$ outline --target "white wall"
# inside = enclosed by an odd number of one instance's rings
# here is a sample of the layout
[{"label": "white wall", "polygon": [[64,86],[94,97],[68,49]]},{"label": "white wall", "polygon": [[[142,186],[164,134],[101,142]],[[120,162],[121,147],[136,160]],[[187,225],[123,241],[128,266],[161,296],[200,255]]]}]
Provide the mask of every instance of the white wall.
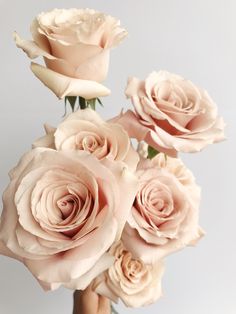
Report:
[{"label": "white wall", "polygon": [[[132,310],[119,307],[120,313],[199,314],[236,314],[236,243],[235,170],[236,102],[235,92],[236,54],[236,1],[232,0],[129,0],[121,1],[109,0],[57,0],[43,1],[21,0],[0,0],[0,83],[0,190],[1,194],[8,181],[7,172],[17,161],[24,151],[29,149],[31,142],[42,134],[42,124],[47,121],[52,124],[59,122],[63,112],[63,104],[32,75],[29,69],[29,61],[22,51],[16,49],[12,39],[12,31],[17,30],[22,36],[30,37],[28,29],[32,19],[37,13],[57,7],[88,7],[98,9],[118,17],[129,32],[129,38],[112,52],[110,71],[106,84],[112,91],[112,95],[105,100],[105,109],[99,110],[105,118],[117,113],[121,107],[130,105],[123,94],[127,76],[134,75],[143,78],[153,70],[165,69],[182,75],[208,90],[219,106],[219,111],[227,123],[227,141],[210,147],[200,154],[186,155],[182,157],[195,174],[198,182],[202,187],[201,224],[208,234],[196,248],[189,248],[168,258],[164,283],[164,298],[157,303],[145,309]],[[64,289],[51,293],[44,293],[29,272],[19,262],[0,256],[0,314],[66,314],[71,312],[72,305],[71,292]]]}]

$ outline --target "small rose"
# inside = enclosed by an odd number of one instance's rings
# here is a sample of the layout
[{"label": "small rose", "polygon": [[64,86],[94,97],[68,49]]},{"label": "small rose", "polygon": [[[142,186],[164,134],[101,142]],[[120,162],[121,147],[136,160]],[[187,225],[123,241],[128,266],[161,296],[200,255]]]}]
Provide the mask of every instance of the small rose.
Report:
[{"label": "small rose", "polygon": [[162,296],[161,281],[164,271],[164,266],[162,260],[154,264],[145,264],[142,260],[134,258],[130,252],[125,249],[121,241],[112,246],[109,252],[115,259],[114,264],[106,271],[96,279],[93,285],[96,292],[112,300],[117,303],[120,298],[127,307],[139,307],[151,304],[153,303]]},{"label": "small rose", "polygon": [[125,228],[122,237],[125,247],[136,256],[148,263],[152,263],[175,251],[182,249],[186,246],[195,244],[203,234],[198,223],[200,196],[200,189],[196,184],[192,174],[179,159],[163,156],[165,155],[161,153],[151,160],[142,160],[138,166],[137,175],[139,179],[139,190],[137,194]]},{"label": "small rose", "polygon": [[116,162],[106,159],[100,161],[90,154],[85,152],[65,151],[57,151],[45,148],[37,148],[24,155],[18,165],[10,173],[11,182],[4,193],[3,200],[3,210],[0,227],[0,252],[23,262],[37,279],[44,289],[53,290],[63,285],[72,289],[85,289],[95,277],[109,267],[113,262],[113,258],[106,253],[112,244],[119,239],[137,190],[137,179],[127,168],[123,162]]},{"label": "small rose", "polygon": [[131,169],[135,170],[139,159],[138,153],[133,148],[130,142],[130,139],[127,133],[122,127],[121,125],[109,122],[105,122],[94,110],[88,108],[84,110],[79,110],[71,114],[56,128],[46,126],[46,135],[34,142],[33,147],[47,147],[59,150],[78,150],[87,151],[99,159],[107,158],[118,161],[124,161],[129,167]]},{"label": "small rose", "polygon": [[217,107],[206,91],[200,89],[191,82],[177,75],[163,71],[151,73],[144,82],[134,77],[129,79],[126,91],[127,97],[131,99],[135,109],[135,114],[130,111],[119,117],[118,119],[128,131],[131,137],[135,137],[140,141],[144,140],[152,147],[171,156],[176,156],[176,152],[198,152],[208,145],[220,141],[224,139],[224,123],[222,118],[218,117],[217,112]]},{"label": "small rose", "polygon": [[113,17],[90,9],[55,9],[49,12],[39,14],[33,22],[31,26],[31,30],[33,41],[22,40],[16,32],[14,35],[17,47],[22,48],[32,60],[39,56],[43,56],[46,64],[47,69],[33,62],[31,68],[36,76],[60,98],[67,96],[80,96],[89,99],[110,94],[109,90],[99,83],[105,80],[108,72],[110,49],[120,43],[128,33],[120,27],[120,22]]}]

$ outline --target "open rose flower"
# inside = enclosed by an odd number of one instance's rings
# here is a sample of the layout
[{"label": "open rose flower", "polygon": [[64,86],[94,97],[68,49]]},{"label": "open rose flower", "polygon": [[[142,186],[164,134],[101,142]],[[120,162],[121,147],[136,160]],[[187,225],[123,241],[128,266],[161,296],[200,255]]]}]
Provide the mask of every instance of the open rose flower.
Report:
[{"label": "open rose flower", "polygon": [[151,160],[142,160],[138,168],[137,175],[139,179],[139,190],[128,218],[126,226],[123,233],[122,239],[126,248],[130,251],[137,257],[148,263],[152,263],[175,251],[183,248],[188,245],[194,245],[203,233],[198,224],[200,192],[192,174],[179,159],[169,157],[165,158],[164,154],[160,154]]},{"label": "open rose flower", "polygon": [[32,62],[31,69],[36,76],[60,98],[67,96],[81,96],[88,99],[106,95],[109,94],[109,90],[99,83],[105,80],[108,70],[110,49],[120,43],[127,34],[125,30],[120,27],[120,22],[113,17],[90,9],[55,9],[49,12],[39,14],[33,22],[31,26],[31,30],[33,41],[22,40],[17,33],[14,34],[16,45],[24,50],[31,59],[33,59],[39,56],[43,56],[47,67],[46,68]]},{"label": "open rose flower", "polygon": [[217,107],[206,91],[201,90],[191,82],[177,75],[163,71],[151,73],[144,82],[134,78],[129,79],[126,91],[127,97],[131,99],[135,109],[135,114],[130,111],[120,117],[120,121],[125,127],[131,136],[136,138],[140,141],[144,140],[151,146],[159,151],[164,152],[171,156],[176,156],[176,152],[195,152],[199,151],[209,144],[220,141],[224,139],[224,124],[223,119],[217,116]]},{"label": "open rose flower", "polygon": [[108,158],[112,160],[123,161],[132,169],[135,170],[139,159],[138,153],[131,147],[130,139],[126,131],[122,127],[121,125],[108,122],[106,122],[93,110],[88,108],[84,110],[79,110],[69,115],[57,128],[57,129],[46,126],[45,128],[47,134],[43,137],[37,140],[33,145],[35,147],[47,147],[59,150],[84,150],[94,155],[99,159]]},{"label": "open rose flower", "polygon": [[123,162],[116,162],[106,159],[100,161],[90,154],[84,152],[66,151],[57,151],[45,148],[37,148],[24,155],[18,165],[10,173],[11,181],[3,196],[3,210],[0,228],[0,247],[1,253],[18,259],[23,262],[46,290],[56,289],[62,285],[72,289],[85,289],[97,275],[106,269],[113,263],[113,259],[109,254],[105,253],[115,241],[119,239],[137,190],[137,179],[127,168]]},{"label": "open rose flower", "polygon": [[162,296],[161,282],[164,271],[164,266],[162,260],[152,265],[150,264],[145,264],[142,260],[134,258],[130,252],[125,249],[123,244],[120,240],[118,243],[112,246],[109,252],[115,259],[114,264],[106,271],[97,278],[95,280],[93,286],[96,292],[110,299],[115,302],[118,302],[119,298],[123,301],[126,306],[133,307],[139,307],[151,304],[153,303]]}]

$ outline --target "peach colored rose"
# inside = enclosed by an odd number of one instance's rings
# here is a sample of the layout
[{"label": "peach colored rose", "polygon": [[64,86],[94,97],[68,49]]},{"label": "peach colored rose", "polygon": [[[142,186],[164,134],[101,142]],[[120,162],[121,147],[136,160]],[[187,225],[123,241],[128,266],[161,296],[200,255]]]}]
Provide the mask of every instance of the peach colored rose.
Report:
[{"label": "peach colored rose", "polygon": [[106,271],[97,278],[95,280],[93,286],[96,292],[112,300],[117,303],[120,298],[127,307],[141,307],[153,303],[162,296],[161,281],[164,271],[164,266],[162,260],[154,264],[145,264],[142,260],[133,258],[132,254],[126,250],[122,242],[120,241],[112,246],[109,252],[115,259],[114,264]]},{"label": "peach colored rose", "polygon": [[176,156],[176,152],[195,152],[199,151],[209,144],[220,141],[224,139],[224,124],[223,119],[217,116],[217,107],[206,91],[199,89],[191,82],[177,75],[163,71],[151,73],[144,82],[134,77],[129,79],[126,91],[127,97],[131,99],[135,109],[135,114],[130,111],[120,117],[120,121],[128,131],[131,136],[136,138],[140,141],[143,140],[159,151],[164,152],[171,156]]},{"label": "peach colored rose", "polygon": [[120,26],[120,22],[113,17],[90,9],[55,9],[49,12],[39,14],[33,22],[31,26],[31,30],[33,41],[22,40],[17,33],[14,34],[16,45],[24,50],[31,59],[33,59],[39,56],[43,56],[47,67],[45,68],[32,62],[31,68],[35,75],[60,98],[67,96],[81,96],[88,99],[106,95],[109,94],[109,90],[100,84],[106,77],[108,73],[110,49],[119,44],[128,33]]},{"label": "peach colored rose", "polygon": [[106,122],[93,110],[88,108],[84,110],[79,110],[69,115],[57,128],[57,129],[46,126],[46,135],[38,140],[32,145],[35,147],[47,147],[59,150],[83,150],[88,152],[100,159],[102,159],[106,157],[112,160],[123,161],[132,169],[135,170],[139,159],[138,153],[132,148],[128,134],[122,127],[122,125]]},{"label": "peach colored rose", "polygon": [[122,239],[126,248],[130,251],[137,257],[148,263],[152,263],[175,251],[183,248],[188,245],[194,245],[203,233],[198,224],[200,193],[200,189],[196,184],[192,174],[179,159],[164,156],[164,154],[160,154],[151,160],[142,160],[138,168],[137,173],[139,180],[139,190],[128,218],[126,226],[123,233]]},{"label": "peach colored rose", "polygon": [[114,242],[119,239],[137,190],[137,179],[127,168],[123,162],[116,162],[106,159],[100,161],[90,154],[85,152],[65,151],[57,151],[45,148],[37,148],[24,155],[17,166],[10,173],[11,182],[4,193],[3,200],[3,210],[0,228],[0,252],[18,259],[23,262],[38,280],[44,289],[49,290],[57,289],[61,284],[72,289],[85,289],[97,275],[109,267],[113,262],[113,258],[106,252]]}]

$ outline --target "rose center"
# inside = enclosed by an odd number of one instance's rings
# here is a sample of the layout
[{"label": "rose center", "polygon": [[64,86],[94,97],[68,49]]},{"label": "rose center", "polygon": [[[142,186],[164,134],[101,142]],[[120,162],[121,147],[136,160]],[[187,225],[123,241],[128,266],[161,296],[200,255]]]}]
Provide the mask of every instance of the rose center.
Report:
[{"label": "rose center", "polygon": [[160,225],[172,218],[171,217],[174,209],[173,197],[172,193],[168,186],[157,179],[152,179],[143,183],[141,187],[140,191],[136,197],[134,205],[135,208],[139,213],[146,221],[149,225],[151,229],[153,228],[155,229],[160,227]]},{"label": "rose center", "polygon": [[144,266],[141,261],[132,258],[132,257],[130,252],[128,252],[123,255],[122,264],[122,270],[125,276],[128,280],[132,282],[137,281],[143,276],[144,270]]},{"label": "rose center", "polygon": [[82,138],[78,138],[76,139],[77,145],[76,145],[79,150],[83,150],[87,151],[91,153],[95,152],[99,147],[103,147],[105,143],[105,141],[103,137],[100,137],[96,135],[87,135]]},{"label": "rose center", "polygon": [[70,216],[73,211],[75,206],[75,201],[69,196],[67,196],[57,201],[57,205],[61,212],[63,220]]},{"label": "rose center", "polygon": [[191,93],[187,93],[185,92],[183,87],[181,86],[177,86],[171,82],[167,81],[165,81],[161,84],[157,84],[159,85],[155,86],[152,92],[152,98],[153,100],[156,104],[158,108],[160,107],[163,111],[167,113],[167,114],[171,112],[173,107],[177,108],[178,112],[180,110],[184,112],[191,112],[195,110],[196,104],[197,102],[195,98]]}]

